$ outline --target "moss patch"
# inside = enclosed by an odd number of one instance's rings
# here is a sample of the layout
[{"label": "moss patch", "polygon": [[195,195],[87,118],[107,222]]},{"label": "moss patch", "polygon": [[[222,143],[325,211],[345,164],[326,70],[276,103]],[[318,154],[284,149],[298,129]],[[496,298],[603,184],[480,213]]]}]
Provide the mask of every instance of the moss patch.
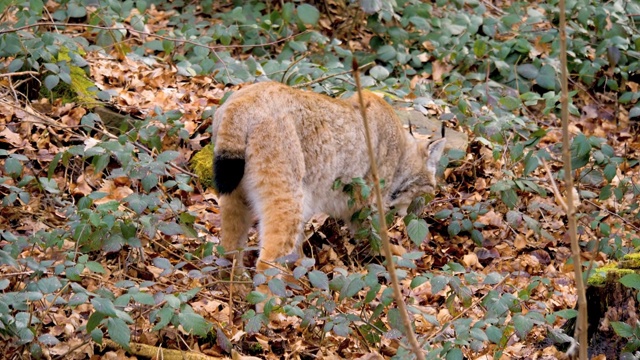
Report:
[{"label": "moss patch", "polygon": [[203,185],[207,187],[214,188],[213,183],[213,167],[214,147],[213,143],[210,143],[195,154],[192,158],[190,162],[190,166],[192,171],[199,177],[200,181]]}]

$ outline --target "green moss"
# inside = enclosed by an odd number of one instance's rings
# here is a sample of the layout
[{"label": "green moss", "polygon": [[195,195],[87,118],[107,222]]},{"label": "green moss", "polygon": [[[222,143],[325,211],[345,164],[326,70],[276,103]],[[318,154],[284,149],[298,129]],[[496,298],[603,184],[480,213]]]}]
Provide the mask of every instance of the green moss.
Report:
[{"label": "green moss", "polygon": [[602,267],[595,269],[594,273],[588,278],[587,283],[590,286],[603,286],[606,282],[608,272],[617,270],[617,263],[613,262]]},{"label": "green moss", "polygon": [[[71,79],[70,85],[63,81],[59,82],[57,86],[50,91],[45,87],[41,87],[41,94],[46,97],[62,99],[63,103],[73,102],[77,102],[90,109],[100,104],[97,98],[97,89],[93,81],[87,75],[84,69],[80,67],[71,64],[71,58],[69,55],[69,51],[66,47],[61,47],[57,56],[58,62],[67,62],[69,65],[69,75]],[[84,53],[78,53],[81,55]]]},{"label": "green moss", "polygon": [[96,100],[97,94],[97,89],[95,85],[82,68],[75,66],[70,66],[71,85],[71,89],[75,94],[77,101],[89,108],[93,108],[100,103]]},{"label": "green moss", "polygon": [[632,269],[620,268],[619,263],[612,262],[600,268],[596,269],[593,275],[591,275],[587,281],[587,284],[591,286],[601,286],[608,282],[616,281],[625,275],[636,272]]},{"label": "green moss", "polygon": [[204,186],[213,188],[213,165],[214,147],[213,143],[210,143],[195,154],[192,158],[190,162],[190,166],[193,172],[199,177],[200,181]]},{"label": "green moss", "polygon": [[626,269],[640,269],[640,253],[635,253],[631,254],[628,254],[624,256],[620,262],[620,267]]}]

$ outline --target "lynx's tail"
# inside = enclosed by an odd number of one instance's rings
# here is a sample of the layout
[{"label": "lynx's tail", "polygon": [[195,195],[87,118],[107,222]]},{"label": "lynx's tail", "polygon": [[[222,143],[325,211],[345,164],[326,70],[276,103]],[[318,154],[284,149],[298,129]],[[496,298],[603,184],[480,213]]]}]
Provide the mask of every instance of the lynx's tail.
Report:
[{"label": "lynx's tail", "polygon": [[237,103],[229,99],[226,104],[217,110],[214,116],[214,131],[213,138],[215,142],[213,166],[214,174],[214,188],[221,194],[228,194],[234,191],[240,183],[244,175],[245,165],[245,152],[248,129],[248,117],[236,114],[242,110],[241,106],[236,106]]}]

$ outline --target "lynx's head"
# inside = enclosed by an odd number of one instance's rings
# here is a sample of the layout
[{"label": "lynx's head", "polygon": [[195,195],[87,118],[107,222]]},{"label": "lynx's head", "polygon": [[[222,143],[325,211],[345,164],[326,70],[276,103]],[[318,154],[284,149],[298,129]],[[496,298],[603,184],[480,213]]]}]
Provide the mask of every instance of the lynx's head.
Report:
[{"label": "lynx's head", "polygon": [[434,194],[436,185],[436,177],[437,165],[443,153],[446,141],[447,140],[443,138],[429,143],[425,141],[415,141],[412,148],[408,151],[402,164],[399,164],[398,176],[397,181],[393,184],[389,194],[390,206],[394,207],[398,210],[398,214],[402,216],[406,215],[407,208],[411,203],[414,198],[428,194]]}]

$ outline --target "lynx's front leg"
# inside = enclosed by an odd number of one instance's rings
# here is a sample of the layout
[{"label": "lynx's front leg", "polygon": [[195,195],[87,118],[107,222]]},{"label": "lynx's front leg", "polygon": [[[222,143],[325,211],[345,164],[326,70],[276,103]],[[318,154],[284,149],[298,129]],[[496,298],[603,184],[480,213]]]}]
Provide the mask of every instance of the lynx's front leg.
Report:
[{"label": "lynx's front leg", "polygon": [[231,261],[235,260],[235,275],[241,274],[244,256],[243,250],[246,246],[248,232],[252,224],[252,217],[248,206],[239,189],[237,189],[228,195],[219,195],[219,200],[221,212],[221,244],[227,254],[227,258]]}]

